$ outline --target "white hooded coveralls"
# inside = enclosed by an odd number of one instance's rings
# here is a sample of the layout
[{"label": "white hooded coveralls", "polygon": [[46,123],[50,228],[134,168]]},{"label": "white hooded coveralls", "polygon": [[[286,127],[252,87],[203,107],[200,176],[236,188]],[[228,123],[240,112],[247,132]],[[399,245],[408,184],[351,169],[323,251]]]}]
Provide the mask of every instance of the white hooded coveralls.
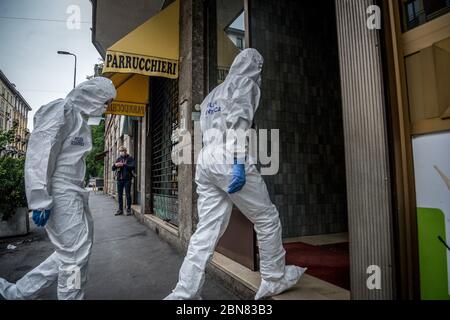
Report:
[{"label": "white hooded coveralls", "polygon": [[245,158],[246,147],[235,146],[236,140],[233,135],[227,136],[232,138],[224,139],[228,130],[249,130],[260,99],[260,82],[263,59],[256,49],[245,49],[236,57],[224,82],[217,87],[206,97],[201,106],[201,125],[204,146],[199,155],[196,170],[196,178],[198,198],[198,212],[199,220],[196,231],[191,237],[186,256],[180,270],[178,283],[173,291],[166,299],[199,299],[205,276],[205,268],[212,256],[218,241],[226,229],[234,203],[240,210],[254,225],[259,245],[260,267],[262,282],[259,290],[255,297],[257,299],[277,294],[295,285],[306,269],[293,266],[285,266],[285,251],[282,245],[282,231],[278,211],[271,201],[265,184],[255,165],[245,163],[246,183],[240,192],[228,195],[227,190],[232,178],[232,163],[224,161],[224,154],[233,153],[231,157]]},{"label": "white hooded coveralls", "polygon": [[59,99],[41,107],[34,116],[34,128],[28,144],[25,166],[25,183],[29,210],[38,210],[51,209],[51,215],[45,227],[51,241],[56,248],[55,252],[42,263],[19,280],[13,285],[0,277],[0,292],[5,299],[31,299],[37,297],[40,291],[58,280],[57,299],[84,299],[83,287],[87,279],[87,266],[93,240],[93,223],[88,204],[89,193],[84,189],[85,159],[92,147],[91,130],[86,121],[86,117],[100,117],[105,110],[105,102],[116,97],[116,91],[112,82],[108,78],[97,77],[80,84],[69,93],[65,99]]}]

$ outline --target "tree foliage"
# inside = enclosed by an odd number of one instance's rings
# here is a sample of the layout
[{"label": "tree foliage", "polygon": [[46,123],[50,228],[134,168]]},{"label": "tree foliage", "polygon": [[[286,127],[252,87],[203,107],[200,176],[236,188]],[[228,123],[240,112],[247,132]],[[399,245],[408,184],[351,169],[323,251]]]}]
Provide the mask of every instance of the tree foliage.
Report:
[{"label": "tree foliage", "polygon": [[17,126],[13,126],[13,128],[9,130],[5,131],[0,131],[0,151],[5,150],[7,145],[13,143],[17,128]]},{"label": "tree foliage", "polygon": [[[24,172],[25,157],[14,158],[5,152],[0,158],[0,215],[2,220],[8,220],[15,212],[17,208],[27,206],[25,191]],[[13,142],[17,131],[17,125],[14,125],[12,129],[7,131],[0,131],[0,151],[5,150],[7,145]]]},{"label": "tree foliage", "polygon": [[103,177],[103,173],[104,167],[103,161],[96,161],[95,158],[96,155],[104,151],[104,129],[105,131],[104,121],[102,121],[100,125],[91,127],[92,131],[92,138],[93,146],[91,151],[88,155],[86,159],[86,169],[85,180],[87,183],[89,179],[93,177]]},{"label": "tree foliage", "polygon": [[7,156],[2,156],[0,159],[0,214],[3,220],[8,220],[15,212],[16,208],[27,206],[25,191],[24,174],[24,167],[25,159],[24,157],[14,158]]}]

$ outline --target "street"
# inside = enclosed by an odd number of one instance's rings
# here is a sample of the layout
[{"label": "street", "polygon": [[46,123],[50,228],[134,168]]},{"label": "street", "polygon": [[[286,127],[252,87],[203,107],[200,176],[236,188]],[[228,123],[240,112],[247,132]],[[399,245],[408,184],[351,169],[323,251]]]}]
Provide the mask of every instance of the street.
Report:
[{"label": "street", "polygon": [[[133,216],[114,216],[117,206],[113,199],[100,193],[95,194],[91,191],[90,205],[94,221],[94,244],[89,267],[89,277],[85,298],[93,300],[103,299],[112,300],[116,299],[137,300],[145,299],[156,300],[164,298],[174,287],[178,278],[178,271],[184,257],[145,226],[140,224]],[[4,277],[9,281],[15,281],[47,258],[53,251],[53,247],[43,228],[36,228],[30,218],[31,231],[29,235],[20,238],[0,239],[0,277]],[[233,300],[238,299],[213,278],[207,276],[202,296],[206,300]],[[43,291],[39,299],[56,299],[56,283]],[[16,249],[6,249],[9,244],[15,245]]]}]

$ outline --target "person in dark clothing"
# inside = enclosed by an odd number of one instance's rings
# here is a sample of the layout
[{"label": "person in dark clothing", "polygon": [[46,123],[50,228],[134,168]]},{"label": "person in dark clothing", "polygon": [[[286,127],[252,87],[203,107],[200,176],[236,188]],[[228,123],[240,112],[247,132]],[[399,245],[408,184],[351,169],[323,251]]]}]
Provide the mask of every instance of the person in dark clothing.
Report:
[{"label": "person in dark clothing", "polygon": [[131,215],[131,184],[133,176],[133,172],[135,169],[135,160],[131,156],[127,154],[127,149],[122,146],[119,149],[120,156],[112,166],[112,170],[116,172],[118,195],[119,208],[115,215],[123,215],[123,192],[125,188],[126,199],[127,203],[127,215]]}]

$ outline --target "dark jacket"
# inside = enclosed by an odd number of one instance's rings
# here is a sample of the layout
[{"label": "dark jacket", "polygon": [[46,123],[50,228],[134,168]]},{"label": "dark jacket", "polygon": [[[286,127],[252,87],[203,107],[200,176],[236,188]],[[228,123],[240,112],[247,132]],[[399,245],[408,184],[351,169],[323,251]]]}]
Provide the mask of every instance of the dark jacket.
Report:
[{"label": "dark jacket", "polygon": [[[131,180],[133,176],[132,172],[135,170],[135,161],[133,157],[129,155],[125,155],[127,156],[120,156],[113,165],[112,168],[113,171],[116,171],[116,176],[117,180]],[[124,163],[124,167],[117,167],[116,168],[115,163],[120,162]]]}]

